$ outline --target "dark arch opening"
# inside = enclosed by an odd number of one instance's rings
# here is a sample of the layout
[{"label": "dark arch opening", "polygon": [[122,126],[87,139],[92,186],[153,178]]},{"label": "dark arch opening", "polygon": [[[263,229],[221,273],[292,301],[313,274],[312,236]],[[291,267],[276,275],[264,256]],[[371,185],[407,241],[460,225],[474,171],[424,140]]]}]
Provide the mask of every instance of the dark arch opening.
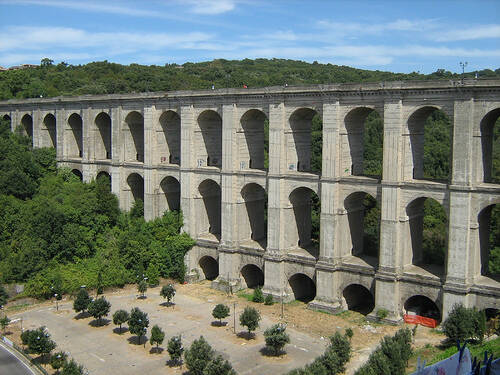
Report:
[{"label": "dark arch opening", "polygon": [[264,249],[266,248],[267,236],[267,194],[263,187],[258,184],[251,183],[244,186],[241,191],[241,195],[244,201],[244,209],[240,214],[241,222],[239,227],[240,241],[255,241]]},{"label": "dark arch opening", "polygon": [[144,162],[144,119],[142,115],[138,112],[132,111],[126,117],[125,121],[128,126],[130,136],[132,142],[127,143],[125,146],[126,151],[127,161],[135,161]]},{"label": "dark arch opening", "polygon": [[161,207],[165,212],[166,210],[173,211],[178,211],[180,208],[180,184],[178,180],[172,176],[168,176],[161,181],[160,185],[163,195],[164,204],[161,205]]},{"label": "dark arch opening", "polygon": [[352,175],[360,175],[378,177],[382,176],[383,138],[383,122],[378,112],[373,109],[365,107],[361,107],[352,110],[346,116],[344,120],[348,139],[350,158],[350,166],[348,162],[344,167],[345,170],[350,170]]},{"label": "dark arch opening", "polygon": [[112,159],[112,135],[111,118],[107,113],[101,112],[96,116],[95,120],[95,124],[98,130],[98,133],[96,141],[96,145],[95,156],[97,160]]},{"label": "dark arch opening", "polygon": [[199,265],[203,272],[206,280],[213,280],[217,278],[219,274],[219,267],[218,263],[213,257],[209,256],[203,256],[199,261]]},{"label": "dark arch opening", "polygon": [[73,157],[82,157],[82,149],[83,151],[82,142],[82,119],[79,114],[73,113],[68,119],[68,124],[71,130],[71,134],[66,141],[69,148],[68,152],[68,156]]},{"label": "dark arch opening", "polygon": [[44,119],[43,122],[45,128],[47,133],[45,137],[44,147],[51,147],[55,148],[57,147],[56,124],[56,119],[54,115],[52,114],[47,114]]},{"label": "dark arch opening", "polygon": [[267,117],[262,111],[255,109],[248,110],[241,118],[240,122],[243,133],[244,141],[240,139],[241,146],[239,150],[240,158],[240,169],[259,169],[263,170],[267,168],[266,163],[266,152],[268,152],[268,145],[265,143],[268,142],[268,135],[269,127]]},{"label": "dark arch opening", "polygon": [[306,303],[311,301],[315,298],[316,294],[316,286],[314,282],[311,278],[304,274],[299,273],[293,275],[289,280],[289,284],[292,289],[294,296],[295,300],[306,302]]},{"label": "dark arch opening", "polygon": [[481,275],[489,277],[500,282],[500,204],[494,204],[483,209],[478,216],[481,269],[480,271]]},{"label": "dark arch opening", "polygon": [[343,296],[347,304],[348,310],[355,311],[360,313],[364,315],[367,315],[373,311],[375,304],[374,298],[372,294],[368,289],[361,285],[357,284],[351,284],[345,288],[343,292]]},{"label": "dark arch opening", "polygon": [[378,201],[369,194],[364,192],[357,192],[351,194],[345,199],[344,204],[347,214],[349,230],[349,241],[351,245],[351,255],[362,259],[373,267],[378,267],[380,234],[380,227],[381,213]]},{"label": "dark arch opening", "polygon": [[[9,129],[13,128],[12,127],[12,123],[11,118],[9,115],[6,114],[2,116],[2,120],[9,123]],[[23,128],[22,130],[24,130]]]},{"label": "dark arch opening", "polygon": [[76,176],[78,177],[80,181],[83,181],[83,175],[81,171],[77,169],[73,169],[71,172]]},{"label": "dark arch opening", "polygon": [[96,181],[99,180],[103,180],[108,188],[110,192],[111,190],[111,175],[108,173],[104,171],[100,171],[97,175],[96,177]]},{"label": "dark arch opening", "polygon": [[434,319],[440,322],[441,320],[441,314],[440,310],[436,304],[432,300],[425,296],[420,295],[416,295],[411,297],[405,302],[404,307],[408,315],[417,315]]},{"label": "dark arch opening", "polygon": [[490,183],[500,184],[500,107],[490,112],[482,119],[480,127],[481,135],[482,165],[483,163],[483,182]]},{"label": "dark arch opening", "polygon": [[198,141],[197,152],[198,166],[213,166],[221,168],[222,164],[222,120],[219,114],[212,110],[207,110],[198,115],[198,123],[201,135],[201,140],[199,137]]},{"label": "dark arch opening", "polygon": [[134,201],[139,200],[144,201],[144,181],[143,177],[136,173],[133,173],[128,176],[127,181],[128,184],[131,190],[131,191]]},{"label": "dark arch opening", "polygon": [[214,180],[206,179],[199,186],[199,190],[203,203],[204,212],[199,213],[205,217],[199,219],[199,223],[201,227],[200,233],[209,233],[215,236],[220,241],[221,221],[221,190],[219,185]]},{"label": "dark arch opening", "polygon": [[257,266],[253,264],[249,264],[244,266],[241,270],[241,274],[246,284],[247,288],[254,288],[259,287],[264,285],[264,274],[262,270]]},{"label": "dark arch opening", "polygon": [[435,107],[428,106],[417,110],[408,118],[408,128],[410,137],[411,159],[412,165],[411,175],[407,176],[411,179],[424,179],[440,181],[448,181],[450,178],[451,167],[452,129],[451,121],[445,113]]},{"label": "dark arch opening", "polygon": [[22,117],[21,122],[21,126],[25,134],[33,140],[33,120],[31,115],[26,114]]},{"label": "dark arch opening", "polygon": [[163,132],[158,136],[161,157],[160,162],[167,162],[165,163],[180,165],[180,147],[181,143],[180,136],[180,129],[181,121],[180,116],[176,112],[169,110],[161,114],[159,121]]},{"label": "dark arch opening", "polygon": [[294,149],[294,154],[289,154],[287,158],[288,165],[288,169],[298,171],[321,173],[322,161],[322,119],[316,111],[309,108],[299,108],[293,112],[289,119],[291,135],[287,143],[291,142],[292,146],[288,146],[288,152]]},{"label": "dark arch opening", "polygon": [[320,200],[317,194],[311,189],[304,187],[300,187],[293,190],[289,197],[290,202],[292,205],[295,222],[295,227],[293,231],[289,233],[290,247],[297,247],[306,250],[312,257],[319,258],[320,224]]}]

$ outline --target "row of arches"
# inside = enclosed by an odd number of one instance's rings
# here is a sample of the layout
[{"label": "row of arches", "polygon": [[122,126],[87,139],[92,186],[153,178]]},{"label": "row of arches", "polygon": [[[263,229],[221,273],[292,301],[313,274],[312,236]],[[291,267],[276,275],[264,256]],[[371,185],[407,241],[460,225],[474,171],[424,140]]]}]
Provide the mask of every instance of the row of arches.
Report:
[{"label": "row of arches", "polygon": [[[453,132],[452,121],[439,106],[425,106],[415,110],[408,115],[402,136],[404,157],[403,179],[421,179],[448,180],[450,176]],[[383,117],[376,107],[355,107],[346,113],[340,133],[340,173],[344,176],[348,175],[381,176],[383,151]],[[321,173],[322,163],[322,122],[321,113],[313,108],[298,108],[289,115],[285,125],[286,167],[289,171]],[[269,162],[269,127],[268,116],[260,109],[248,109],[240,118],[236,136],[237,144],[237,159],[239,169],[266,169]],[[222,116],[215,110],[203,110],[196,118],[194,132],[194,155],[198,167],[211,166],[222,167]],[[160,159],[156,163],[180,164],[181,144],[181,119],[177,111],[167,110],[160,115],[155,133],[156,154]],[[499,123],[500,109],[494,109],[482,118],[479,126],[480,138],[478,150],[482,155],[481,181],[499,183],[500,173],[494,165],[493,160],[500,147],[496,141],[500,136]],[[125,116],[121,128],[124,150],[124,161],[144,162],[144,115],[138,111],[131,111]],[[107,112],[100,112],[94,119],[95,126],[91,135],[96,160],[112,159],[112,129],[111,118]],[[82,131],[83,123],[81,115],[73,112],[68,118],[64,131],[65,157],[81,157],[83,153]],[[40,130],[40,145],[47,147],[57,147],[56,117],[50,112],[43,118]],[[20,120],[21,132],[33,138],[33,118],[26,113]]]}]

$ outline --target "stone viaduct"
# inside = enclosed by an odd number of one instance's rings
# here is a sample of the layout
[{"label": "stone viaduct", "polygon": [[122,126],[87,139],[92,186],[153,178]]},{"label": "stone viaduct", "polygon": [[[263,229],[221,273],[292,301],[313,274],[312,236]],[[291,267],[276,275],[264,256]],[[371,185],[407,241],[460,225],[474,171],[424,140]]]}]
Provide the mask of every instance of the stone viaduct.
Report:
[{"label": "stone viaduct", "polygon": [[[493,206],[500,203],[500,185],[491,183],[493,128],[500,114],[500,80],[467,80],[461,81],[398,82],[213,90],[12,100],[0,102],[0,115],[11,120],[11,127],[32,137],[34,147],[56,147],[58,164],[71,168],[86,182],[106,173],[123,209],[130,209],[135,199],[144,200],[146,220],[159,216],[166,210],[182,209],[185,229],[197,242],[185,257],[190,279],[212,279],[214,286],[236,288],[261,284],[265,293],[287,300],[298,298],[309,299],[312,307],[334,310],[363,306],[364,312],[374,314],[381,309],[388,310],[387,320],[398,322],[411,303],[443,318],[456,302],[482,309],[500,309],[500,282],[486,275],[489,215]],[[453,124],[450,181],[431,181],[423,178],[424,121],[435,108],[443,111]],[[436,199],[446,211],[449,225],[445,266],[437,269],[421,264],[422,240],[422,203],[428,198]],[[364,122],[370,111],[377,111],[383,120],[383,170],[381,179],[363,175],[363,150]],[[364,198],[368,193],[381,207],[379,254],[374,257],[363,253]],[[311,173],[311,120],[316,113],[323,121],[322,173]],[[321,204],[319,245],[311,243],[311,193],[317,194]],[[269,141],[268,165],[265,169],[264,143],[267,125]]]}]

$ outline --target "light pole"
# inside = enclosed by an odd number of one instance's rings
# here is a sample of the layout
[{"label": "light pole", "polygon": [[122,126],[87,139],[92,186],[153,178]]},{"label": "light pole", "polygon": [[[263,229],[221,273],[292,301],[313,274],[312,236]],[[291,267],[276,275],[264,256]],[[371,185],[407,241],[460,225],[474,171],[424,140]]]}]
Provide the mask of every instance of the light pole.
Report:
[{"label": "light pole", "polygon": [[462,76],[461,80],[463,84],[464,81],[464,78],[465,68],[468,64],[468,62],[466,61],[464,62],[459,62],[459,64],[462,68]]}]

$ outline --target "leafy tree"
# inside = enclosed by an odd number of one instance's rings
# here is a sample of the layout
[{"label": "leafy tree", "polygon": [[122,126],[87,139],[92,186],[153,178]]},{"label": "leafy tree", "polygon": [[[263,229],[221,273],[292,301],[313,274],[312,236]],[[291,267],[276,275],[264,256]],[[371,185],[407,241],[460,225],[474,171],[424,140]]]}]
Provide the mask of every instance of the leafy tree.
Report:
[{"label": "leafy tree", "polygon": [[102,323],[101,318],[108,315],[111,307],[111,305],[104,297],[100,297],[91,302],[88,306],[88,312],[96,319],[97,319],[99,325],[103,324]]},{"label": "leafy tree", "polygon": [[223,304],[217,304],[214,308],[212,312],[212,314],[215,319],[219,319],[219,325],[222,325],[222,319],[223,319],[229,316],[230,312],[230,310],[228,306]]},{"label": "leafy tree", "polygon": [[236,373],[233,369],[230,363],[226,360],[219,354],[215,359],[211,360],[206,366],[203,371],[203,375],[236,375]]},{"label": "leafy tree", "polygon": [[158,352],[158,346],[163,343],[164,338],[165,334],[158,325],[154,325],[151,330],[150,345],[156,344],[156,349]]},{"label": "leafy tree", "polygon": [[9,323],[10,323],[10,319],[5,315],[4,317],[0,318],[0,325],[2,328],[3,333],[5,336],[5,330]]},{"label": "leafy tree", "polygon": [[142,199],[136,199],[134,202],[131,210],[130,213],[131,218],[136,219],[143,219],[144,215],[144,204]]},{"label": "leafy tree", "polygon": [[276,324],[264,331],[264,335],[267,348],[271,350],[276,356],[281,352],[285,345],[289,343],[290,339],[289,335],[285,331],[287,326],[283,324]]},{"label": "leafy tree", "polygon": [[146,334],[147,328],[149,325],[149,321],[147,313],[143,312],[137,307],[131,310],[130,317],[128,322],[130,334],[131,333],[138,336],[138,341],[140,345],[142,336]]},{"label": "leafy tree", "polygon": [[243,312],[240,316],[240,324],[243,326],[247,327],[248,333],[250,335],[252,331],[253,331],[259,326],[259,322],[261,318],[259,311],[252,307],[245,307],[244,311]]},{"label": "leafy tree", "polygon": [[479,311],[475,308],[467,308],[460,304],[455,304],[452,309],[447,318],[442,325],[443,332],[449,339],[450,343],[454,344],[457,340],[461,342],[473,339],[482,342],[486,331],[486,318],[483,312]]},{"label": "leafy tree", "polygon": [[168,284],[163,286],[160,292],[160,294],[163,298],[167,298],[168,303],[170,303],[172,299],[175,295],[176,291],[173,285],[172,284]]},{"label": "leafy tree", "polygon": [[63,365],[63,369],[61,373],[61,375],[83,375],[85,374],[85,370],[83,366],[78,364],[74,359],[71,359],[68,363],[68,361]]},{"label": "leafy tree", "polygon": [[43,326],[37,329],[24,331],[21,337],[23,344],[28,346],[28,350],[32,353],[38,354],[43,357],[49,354],[56,346],[55,342],[50,339],[50,335]]},{"label": "leafy tree", "polygon": [[4,287],[1,284],[0,287],[0,306],[5,306],[8,300],[8,294]]},{"label": "leafy tree", "polygon": [[147,283],[144,279],[140,281],[138,285],[138,290],[143,298],[145,297],[145,293],[147,290]]},{"label": "leafy tree", "polygon": [[252,297],[252,301],[257,303],[261,303],[264,302],[264,297],[262,291],[263,290],[259,287],[258,287],[254,289],[254,292]]},{"label": "leafy tree", "polygon": [[53,369],[58,373],[60,368],[62,368],[67,361],[67,355],[65,352],[61,351],[53,354],[50,359],[50,364]]},{"label": "leafy tree", "polygon": [[113,315],[113,322],[115,325],[119,325],[119,332],[121,335],[122,329],[122,324],[126,323],[129,319],[129,313],[125,310],[121,309],[116,311],[115,312]]},{"label": "leafy tree", "polygon": [[181,336],[173,336],[169,341],[168,343],[167,350],[170,356],[171,361],[175,363],[180,363],[182,355],[184,351],[184,349],[182,346]]},{"label": "leafy tree", "polygon": [[75,300],[73,304],[73,308],[77,313],[80,312],[85,312],[91,302],[91,299],[86,289],[85,288],[81,288],[78,292]]},{"label": "leafy tree", "polygon": [[210,345],[206,341],[201,335],[200,338],[193,341],[192,345],[186,351],[184,355],[187,367],[191,375],[204,375],[203,372],[205,368],[214,356],[214,352]]}]

